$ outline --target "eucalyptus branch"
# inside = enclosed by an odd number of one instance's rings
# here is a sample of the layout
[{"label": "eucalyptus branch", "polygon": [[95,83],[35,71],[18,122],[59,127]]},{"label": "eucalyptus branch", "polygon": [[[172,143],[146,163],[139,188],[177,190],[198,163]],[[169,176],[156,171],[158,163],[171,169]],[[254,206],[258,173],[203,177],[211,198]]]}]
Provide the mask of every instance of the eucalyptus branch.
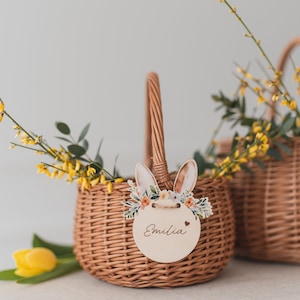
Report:
[{"label": "eucalyptus branch", "polygon": [[[230,12],[234,14],[238,20],[240,22],[247,32],[244,36],[251,38],[255,44],[258,48],[261,54],[267,62],[268,63],[268,67],[272,70],[276,79],[276,80],[272,83],[276,88],[282,96],[283,98],[289,102],[293,100],[287,88],[282,80],[281,72],[275,68],[275,67],[271,61],[263,48],[259,39],[257,39],[249,28],[237,12],[237,8],[231,5],[230,5],[228,1],[226,0],[219,0],[219,2],[224,3],[230,10]],[[300,113],[297,107],[296,107],[295,111],[298,117],[299,115],[300,117]],[[280,90],[279,86],[283,86],[282,87],[284,91]],[[276,81],[277,80],[280,83],[278,84],[277,85]]]}]

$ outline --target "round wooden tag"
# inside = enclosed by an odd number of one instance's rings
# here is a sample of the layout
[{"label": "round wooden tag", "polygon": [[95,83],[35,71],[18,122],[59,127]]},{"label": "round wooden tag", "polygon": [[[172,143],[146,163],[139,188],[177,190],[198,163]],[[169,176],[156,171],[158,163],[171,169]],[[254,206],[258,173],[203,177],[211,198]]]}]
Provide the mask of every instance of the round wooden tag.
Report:
[{"label": "round wooden tag", "polygon": [[135,217],[133,225],[133,234],[135,242],[140,251],[147,257],[157,262],[166,263],[175,262],[185,257],[191,253],[196,246],[200,237],[201,226],[199,218],[195,217],[191,210],[181,203],[175,203],[170,200],[159,200],[154,202],[139,211],[138,215]]}]

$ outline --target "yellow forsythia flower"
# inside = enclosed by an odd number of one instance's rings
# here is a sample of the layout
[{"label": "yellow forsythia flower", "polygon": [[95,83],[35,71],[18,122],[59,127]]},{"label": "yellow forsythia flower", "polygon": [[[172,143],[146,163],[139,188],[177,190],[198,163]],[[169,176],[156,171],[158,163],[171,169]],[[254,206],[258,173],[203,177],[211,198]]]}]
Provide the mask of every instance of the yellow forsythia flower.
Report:
[{"label": "yellow forsythia flower", "polygon": [[102,184],[106,183],[106,179],[104,173],[102,172],[100,176],[100,183],[102,183]]},{"label": "yellow forsythia flower", "polygon": [[116,178],[115,178],[114,182],[116,183],[120,183],[124,182],[124,178],[120,177]]},{"label": "yellow forsythia flower", "polygon": [[0,98],[0,123],[2,121],[4,114],[4,108],[5,110],[4,106],[4,103]]},{"label": "yellow forsythia flower", "polygon": [[88,166],[87,172],[87,176],[90,176],[96,173],[96,169],[90,166]]},{"label": "yellow forsythia flower", "polygon": [[111,183],[110,181],[106,183],[107,193],[110,194],[113,192],[113,188],[112,181]]},{"label": "yellow forsythia flower", "polygon": [[295,110],[297,105],[296,101],[294,100],[293,100],[289,103],[289,107],[291,110]]},{"label": "yellow forsythia flower", "polygon": [[52,270],[56,267],[57,263],[57,258],[54,253],[50,250],[46,248],[40,247],[30,249],[26,249],[17,251],[12,255],[15,260],[17,269],[16,268],[15,274],[22,277],[29,277],[41,274]]}]

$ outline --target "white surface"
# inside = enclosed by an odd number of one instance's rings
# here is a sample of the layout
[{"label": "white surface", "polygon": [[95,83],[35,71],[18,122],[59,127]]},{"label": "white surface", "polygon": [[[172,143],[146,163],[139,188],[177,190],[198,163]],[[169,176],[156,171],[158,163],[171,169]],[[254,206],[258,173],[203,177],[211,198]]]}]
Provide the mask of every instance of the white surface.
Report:
[{"label": "white surface", "polygon": [[51,281],[37,285],[31,286],[16,285],[15,283],[0,283],[1,299],[10,300],[54,300],[58,299],[63,300],[117,300],[121,299],[126,300],[138,299],[149,300],[155,299],[182,300],[200,299],[215,300],[261,300],[265,299],[282,300],[299,300],[300,288],[299,282],[300,274],[300,270],[299,266],[276,264],[257,263],[239,260],[234,260],[229,265],[217,278],[207,283],[200,284],[187,287],[168,289],[151,288],[143,289],[137,289],[121,287],[103,282],[82,271]]}]

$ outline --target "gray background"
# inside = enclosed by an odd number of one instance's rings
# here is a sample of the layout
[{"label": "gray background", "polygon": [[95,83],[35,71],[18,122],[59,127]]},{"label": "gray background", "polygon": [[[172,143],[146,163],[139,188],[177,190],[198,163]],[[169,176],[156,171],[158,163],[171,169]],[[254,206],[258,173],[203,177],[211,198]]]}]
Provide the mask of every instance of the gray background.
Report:
[{"label": "gray background", "polygon": [[[255,60],[260,59],[266,66],[253,42],[243,36],[245,31],[226,7],[215,0],[195,1],[159,0],[103,0],[99,1],[61,0],[0,0],[0,95],[5,102],[7,110],[26,128],[44,136],[51,144],[57,145],[54,121],[65,121],[70,125],[76,137],[87,122],[92,124],[89,136],[91,154],[95,153],[99,140],[103,138],[102,154],[107,168],[112,169],[115,156],[119,155],[118,167],[124,176],[132,175],[135,163],[144,159],[144,134],[145,78],[148,72],[157,71],[160,76],[164,116],[165,144],[169,169],[173,170],[184,161],[192,156],[195,150],[204,150],[220,118],[219,114],[214,111],[216,105],[211,99],[211,94],[223,91],[229,95],[235,91],[238,82],[233,75],[236,62],[245,67],[252,62],[251,70],[257,69]],[[0,166],[1,170],[0,231],[0,258],[8,257],[14,249],[29,246],[32,233],[36,232],[51,240],[72,242],[73,211],[76,193],[75,185],[50,180],[42,175],[36,175],[35,165],[41,161],[41,157],[22,149],[8,150],[9,143],[14,140],[14,132],[8,119],[4,119],[0,126]],[[253,0],[249,1],[235,1],[239,12],[259,39],[275,65],[283,47],[290,39],[299,34],[299,1],[295,0],[276,2],[269,0]],[[11,266],[12,261],[0,261],[0,269]],[[224,138],[231,134],[230,130],[225,128],[218,138]],[[249,97],[249,105],[256,105],[256,97]]]}]

